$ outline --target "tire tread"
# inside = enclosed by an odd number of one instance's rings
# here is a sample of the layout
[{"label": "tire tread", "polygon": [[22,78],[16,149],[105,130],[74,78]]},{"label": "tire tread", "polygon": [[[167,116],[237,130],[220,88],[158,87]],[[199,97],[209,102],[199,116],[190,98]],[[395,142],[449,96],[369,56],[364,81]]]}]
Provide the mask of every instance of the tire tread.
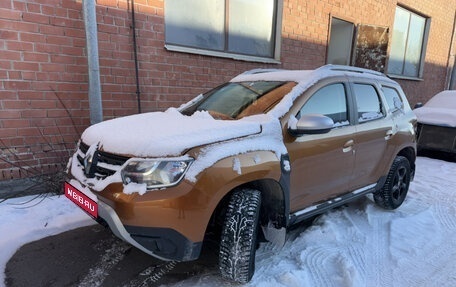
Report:
[{"label": "tire tread", "polygon": [[236,190],[232,195],[227,208],[226,215],[221,237],[219,259],[219,266],[222,277],[236,282],[243,283],[249,282],[254,272],[254,265],[258,222],[261,203],[261,192],[251,189]]}]

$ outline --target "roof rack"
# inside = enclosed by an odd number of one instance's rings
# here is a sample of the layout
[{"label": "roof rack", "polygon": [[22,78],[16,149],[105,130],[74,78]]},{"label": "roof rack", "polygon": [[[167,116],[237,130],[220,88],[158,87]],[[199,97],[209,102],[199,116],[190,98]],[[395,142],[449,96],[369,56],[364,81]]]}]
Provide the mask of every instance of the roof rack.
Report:
[{"label": "roof rack", "polygon": [[388,77],[385,74],[377,71],[352,66],[340,65],[335,65],[329,64],[321,67],[315,70],[324,70],[339,71],[352,72],[370,74],[378,76]]},{"label": "roof rack", "polygon": [[243,72],[242,75],[258,74],[262,73],[275,72],[285,71],[282,69],[272,69],[274,68],[269,69],[261,68],[256,68],[258,69],[254,69]]}]

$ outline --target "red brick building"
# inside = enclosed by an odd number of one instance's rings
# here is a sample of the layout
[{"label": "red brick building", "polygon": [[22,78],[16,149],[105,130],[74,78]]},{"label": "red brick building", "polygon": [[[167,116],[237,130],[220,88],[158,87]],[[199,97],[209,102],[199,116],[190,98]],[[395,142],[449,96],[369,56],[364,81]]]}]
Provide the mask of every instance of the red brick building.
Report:
[{"label": "red brick building", "polygon": [[[372,68],[386,73],[401,83],[412,105],[425,101],[437,92],[454,86],[454,67],[456,50],[455,27],[456,0],[384,0],[253,0],[249,1],[221,0],[134,0],[134,25],[132,21],[132,0],[98,0],[96,4],[102,107],[104,119],[137,113],[139,101],[142,112],[156,111],[181,104],[194,96],[231,78],[242,71],[254,68],[312,69],[327,63],[347,64]],[[0,8],[0,180],[20,178],[60,170],[73,149],[79,135],[90,123],[89,116],[87,50],[81,0],[1,0]],[[133,27],[135,25],[138,73],[136,77],[133,38]]]}]

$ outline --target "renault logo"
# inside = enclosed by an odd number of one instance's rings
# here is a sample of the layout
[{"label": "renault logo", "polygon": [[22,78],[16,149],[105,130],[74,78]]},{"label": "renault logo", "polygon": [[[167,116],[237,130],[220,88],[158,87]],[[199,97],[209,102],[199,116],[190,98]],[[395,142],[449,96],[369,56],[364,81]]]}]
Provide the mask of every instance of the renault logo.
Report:
[{"label": "renault logo", "polygon": [[83,161],[84,167],[84,171],[85,175],[89,178],[91,178],[95,176],[95,171],[98,160],[98,150],[89,149]]}]

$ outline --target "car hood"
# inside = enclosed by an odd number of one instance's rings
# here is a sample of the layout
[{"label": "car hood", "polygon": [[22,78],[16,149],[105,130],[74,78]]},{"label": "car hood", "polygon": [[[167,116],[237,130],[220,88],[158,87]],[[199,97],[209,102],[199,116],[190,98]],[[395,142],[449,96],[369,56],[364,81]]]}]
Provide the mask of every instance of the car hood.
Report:
[{"label": "car hood", "polygon": [[425,106],[420,108],[415,109],[414,112],[416,114],[418,122],[420,123],[433,125],[453,127],[456,127],[456,110],[454,109],[443,108],[427,107]]},{"label": "car hood", "polygon": [[198,112],[191,116],[182,115],[177,109],[169,109],[165,112],[154,112],[128,116],[102,122],[89,127],[83,133],[81,139],[87,145],[98,145],[99,149],[111,153],[139,157],[154,157],[179,156],[187,150],[194,147],[260,133],[262,128],[260,122],[246,118],[239,120],[216,120],[206,112]]}]

